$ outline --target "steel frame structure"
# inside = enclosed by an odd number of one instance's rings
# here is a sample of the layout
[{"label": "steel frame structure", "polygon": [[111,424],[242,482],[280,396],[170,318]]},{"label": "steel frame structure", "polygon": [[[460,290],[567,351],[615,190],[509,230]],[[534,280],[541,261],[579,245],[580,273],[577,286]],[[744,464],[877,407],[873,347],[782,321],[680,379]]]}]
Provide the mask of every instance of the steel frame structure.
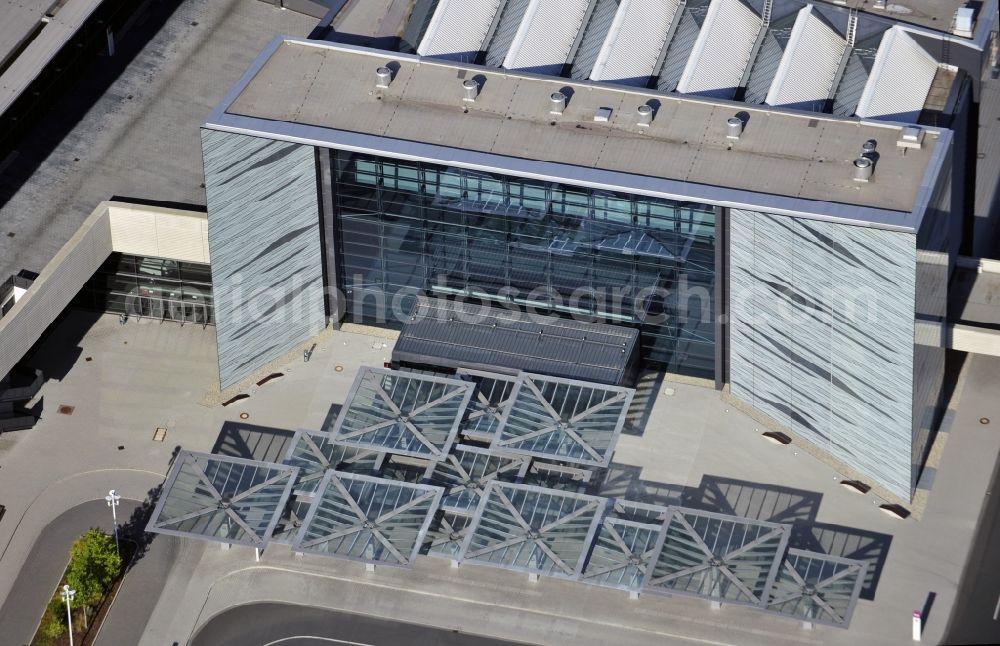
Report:
[{"label": "steel frame structure", "polygon": [[213,454],[181,451],[176,457],[147,527],[147,532],[197,538],[231,544],[262,548],[267,544],[284,511],[298,473],[296,467]]},{"label": "steel frame structure", "polygon": [[421,458],[440,460],[446,457],[457,434],[459,425],[473,393],[474,383],[416,373],[362,366],[333,428],[330,437],[335,443],[362,449],[381,451]]},{"label": "steel frame structure", "polygon": [[293,550],[374,564],[398,567],[411,567],[441,499],[442,489],[434,486],[406,483],[363,475],[338,472],[330,470],[325,475],[316,492],[314,501],[292,545]]},{"label": "steel frame structure", "polygon": [[766,608],[769,612],[800,619],[805,622],[822,624],[846,628],[849,624],[863,585],[867,566],[860,561],[800,550],[792,548],[787,552],[770,593]]}]

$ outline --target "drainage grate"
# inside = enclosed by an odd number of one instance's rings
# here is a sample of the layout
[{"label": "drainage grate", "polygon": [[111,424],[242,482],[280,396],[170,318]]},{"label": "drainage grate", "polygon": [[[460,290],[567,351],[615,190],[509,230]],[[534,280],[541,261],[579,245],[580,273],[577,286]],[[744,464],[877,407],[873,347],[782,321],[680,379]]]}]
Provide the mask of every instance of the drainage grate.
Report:
[{"label": "drainage grate", "polygon": [[157,427],[154,432],[153,441],[158,442],[163,442],[166,436],[167,429],[162,427]]},{"label": "drainage grate", "polygon": [[75,409],[75,406],[64,405],[60,405],[57,410],[58,414],[68,415],[72,415]]}]

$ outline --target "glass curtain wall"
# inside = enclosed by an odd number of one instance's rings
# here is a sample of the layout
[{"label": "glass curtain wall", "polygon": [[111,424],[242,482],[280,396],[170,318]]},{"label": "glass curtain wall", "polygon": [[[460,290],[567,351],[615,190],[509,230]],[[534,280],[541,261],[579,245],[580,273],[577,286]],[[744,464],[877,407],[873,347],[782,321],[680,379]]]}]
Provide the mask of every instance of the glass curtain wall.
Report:
[{"label": "glass curtain wall", "polygon": [[332,150],[338,231],[338,268],[348,321],[398,326],[398,312],[408,312],[415,293],[474,299],[591,320],[641,327],[645,360],[676,372],[707,377],[714,376],[715,211],[713,207],[420,163]]},{"label": "glass curtain wall", "polygon": [[184,262],[167,259],[113,253],[85,285],[74,301],[76,306],[135,317],[144,317],[214,325],[214,310],[210,266],[205,264]]}]

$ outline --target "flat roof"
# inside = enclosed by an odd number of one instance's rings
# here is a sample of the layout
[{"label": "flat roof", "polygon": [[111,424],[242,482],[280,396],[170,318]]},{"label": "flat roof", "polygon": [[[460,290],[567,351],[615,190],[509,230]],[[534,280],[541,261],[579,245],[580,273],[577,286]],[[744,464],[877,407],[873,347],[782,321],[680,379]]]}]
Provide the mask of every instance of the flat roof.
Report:
[{"label": "flat roof", "polygon": [[[0,15],[4,16],[0,23],[0,115],[4,112],[45,68],[62,47],[66,44],[103,0],[64,0],[61,4],[50,0],[0,0]],[[42,21],[51,8],[52,12],[46,22]]]},{"label": "flat roof", "polygon": [[[687,97],[616,85],[508,71],[339,44],[278,37],[206,122],[209,128],[478,169],[630,192],[909,231],[916,230],[950,141],[951,131],[927,127],[922,149],[897,150],[902,125]],[[852,163],[868,138],[879,142],[880,159],[872,182],[853,182]],[[726,139],[726,120],[740,112],[747,126],[739,140]],[[388,64],[396,69],[390,87],[375,91],[375,68]],[[570,96],[564,115],[549,114],[549,95],[557,90]],[[462,79],[476,78],[482,90],[474,103],[463,102]],[[654,106],[655,116],[649,128],[636,126],[636,108],[644,103]],[[608,122],[593,121],[598,108],[611,108]]]}]

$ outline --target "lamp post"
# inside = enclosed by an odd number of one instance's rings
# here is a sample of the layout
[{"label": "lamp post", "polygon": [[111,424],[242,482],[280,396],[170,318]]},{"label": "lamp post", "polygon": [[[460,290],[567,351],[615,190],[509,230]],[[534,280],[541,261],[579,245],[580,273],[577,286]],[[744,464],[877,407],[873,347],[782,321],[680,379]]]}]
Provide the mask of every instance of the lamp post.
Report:
[{"label": "lamp post", "polygon": [[116,548],[116,552],[120,557],[118,530],[116,508],[119,505],[120,497],[116,492],[116,490],[112,489],[105,498],[109,507],[111,508],[113,517],[115,542]]},{"label": "lamp post", "polygon": [[65,584],[60,592],[60,596],[66,605],[69,636],[69,642],[70,646],[73,646],[73,631],[71,613],[71,603],[75,595],[76,591],[70,588],[69,584]]}]

